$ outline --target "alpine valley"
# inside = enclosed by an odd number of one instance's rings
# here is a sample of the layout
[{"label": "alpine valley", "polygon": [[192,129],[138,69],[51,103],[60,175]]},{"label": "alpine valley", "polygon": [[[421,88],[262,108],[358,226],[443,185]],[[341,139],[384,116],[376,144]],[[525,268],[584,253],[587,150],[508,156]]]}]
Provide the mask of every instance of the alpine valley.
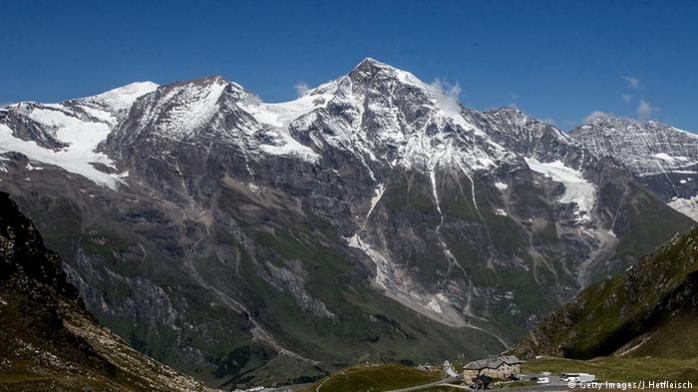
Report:
[{"label": "alpine valley", "polygon": [[159,86],[150,82],[136,83],[95,96],[51,104],[22,102],[0,109],[0,190],[8,193],[41,232],[47,245],[65,259],[65,274],[96,318],[142,353],[213,386],[233,387],[243,383],[308,382],[346,364],[369,361],[437,362],[449,358],[473,359],[506,350],[547,314],[591,284],[623,272],[644,255],[698,220],[698,137],[666,125],[604,116],[567,134],[512,107],[482,112],[464,107],[436,83],[426,84],[410,73],[367,58],[346,75],[315,88],[291,102],[265,103],[241,85],[216,77]]}]

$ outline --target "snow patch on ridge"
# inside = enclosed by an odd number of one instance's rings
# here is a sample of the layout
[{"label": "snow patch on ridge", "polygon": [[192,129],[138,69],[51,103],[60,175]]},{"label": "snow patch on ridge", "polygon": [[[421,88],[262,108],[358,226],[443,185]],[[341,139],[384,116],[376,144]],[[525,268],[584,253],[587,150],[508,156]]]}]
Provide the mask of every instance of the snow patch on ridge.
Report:
[{"label": "snow patch on ridge", "polygon": [[503,191],[507,189],[508,187],[508,185],[504,183],[500,182],[495,182],[495,187],[501,191]]},{"label": "snow patch on ridge", "polygon": [[595,185],[585,179],[580,171],[571,168],[564,165],[563,161],[556,161],[544,163],[534,158],[524,158],[530,169],[552,179],[553,181],[562,183],[565,188],[565,193],[557,200],[561,203],[575,203],[577,220],[581,222],[586,222],[591,219],[589,215],[595,204],[596,194],[596,189]]},{"label": "snow patch on ridge", "polygon": [[108,91],[104,93],[83,99],[85,102],[96,103],[109,108],[113,111],[123,111],[129,109],[138,98],[144,95],[154,91],[158,88],[158,84],[147,81],[145,82],[136,82]]},{"label": "snow patch on ridge", "polygon": [[503,216],[507,216],[508,214],[502,209],[501,208],[497,208],[494,212],[495,212],[495,215]]},{"label": "snow patch on ridge", "polygon": [[690,161],[690,159],[686,157],[680,156],[672,156],[666,153],[657,153],[652,155],[654,157],[671,164],[684,164]]},{"label": "snow patch on ridge", "polygon": [[266,103],[253,96],[249,96],[238,104],[240,108],[248,113],[259,123],[269,127],[278,144],[264,144],[259,147],[267,153],[277,155],[290,155],[297,156],[307,161],[314,162],[321,158],[311,148],[300,143],[291,136],[289,129],[291,123],[314,110],[325,106],[330,98],[331,94],[336,88],[336,82],[329,82],[305,93],[304,95],[295,100],[279,103]]},{"label": "snow patch on ridge", "polygon": [[180,133],[189,134],[211,119],[212,116],[219,111],[220,107],[218,101],[228,84],[221,79],[217,79],[212,83],[199,86],[188,86],[187,88],[175,89],[162,101],[168,101],[176,96],[179,105],[174,106],[168,113],[167,123],[168,129],[172,129],[176,130]]},{"label": "snow patch on ridge", "polygon": [[263,144],[259,147],[264,151],[270,154],[277,155],[283,155],[296,156],[306,161],[313,162],[319,160],[320,156],[311,149],[311,148],[300,143],[296,140],[287,132],[280,132],[278,134],[280,145]]},{"label": "snow patch on ridge", "polygon": [[379,184],[377,188],[374,191],[374,195],[371,200],[371,204],[366,216],[365,221],[366,222],[370,216],[378,202],[380,201],[385,190],[385,188],[384,184]]},{"label": "snow patch on ridge", "polygon": [[78,123],[67,129],[62,128],[62,132],[57,133],[61,141],[73,141],[71,145],[64,149],[57,151],[41,147],[32,141],[27,141],[14,137],[11,129],[4,124],[0,124],[0,152],[18,152],[32,160],[60,167],[71,173],[78,174],[98,184],[106,186],[112,189],[116,188],[117,183],[121,181],[121,176],[102,172],[96,169],[91,163],[101,163],[112,167],[112,162],[105,154],[94,151],[98,143],[105,139],[109,131],[108,127],[104,124],[93,124]]},{"label": "snow patch on ridge", "polygon": [[681,198],[675,197],[670,200],[667,204],[672,208],[677,211],[687,216],[698,223],[698,195],[688,198]]},{"label": "snow patch on ridge", "polygon": [[317,108],[325,106],[337,84],[336,82],[329,82],[307,92],[302,96],[294,100],[285,102],[275,103],[265,103],[255,97],[250,97],[240,103],[240,107],[251,115],[260,123],[269,125],[276,128],[287,128],[292,121],[308,113]]},{"label": "snow patch on ridge", "polygon": [[156,89],[157,85],[150,82],[141,82],[127,85],[95,96],[83,98],[70,102],[76,104],[76,109],[66,104],[51,104],[45,105],[21,104],[13,105],[12,110],[25,111],[24,115],[40,124],[58,140],[68,146],[57,151],[40,146],[33,141],[28,141],[15,137],[11,128],[5,124],[0,124],[0,152],[17,152],[27,156],[30,160],[60,167],[69,172],[80,175],[98,184],[114,189],[128,173],[114,174],[105,173],[95,168],[92,163],[113,167],[113,161],[103,153],[96,151],[98,145],[106,139],[117,121],[117,115],[130,108],[137,98]]},{"label": "snow patch on ridge", "polygon": [[434,297],[427,303],[427,307],[434,312],[440,314],[444,313],[443,312],[439,303],[439,302],[436,297]]}]

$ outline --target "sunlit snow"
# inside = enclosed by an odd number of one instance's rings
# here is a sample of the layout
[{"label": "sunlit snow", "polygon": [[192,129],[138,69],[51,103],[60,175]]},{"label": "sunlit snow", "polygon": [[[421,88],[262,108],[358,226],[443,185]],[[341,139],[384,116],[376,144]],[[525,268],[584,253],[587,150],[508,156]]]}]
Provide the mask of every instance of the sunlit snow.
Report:
[{"label": "sunlit snow", "polygon": [[157,87],[153,82],[135,83],[95,96],[76,100],[77,105],[95,119],[84,118],[70,108],[61,104],[39,105],[35,107],[24,104],[13,105],[15,110],[27,110],[27,117],[43,125],[45,129],[53,131],[56,139],[68,146],[57,151],[40,146],[33,141],[22,140],[14,136],[12,131],[6,124],[0,124],[0,152],[20,152],[31,160],[60,167],[69,172],[83,176],[96,183],[113,189],[127,173],[117,174],[110,174],[97,170],[91,163],[97,163],[112,167],[113,163],[105,154],[95,151],[100,143],[106,139],[116,121],[116,114],[130,107],[137,98],[152,91]]},{"label": "sunlit snow", "polygon": [[586,180],[580,171],[571,168],[566,166],[560,161],[546,162],[541,162],[534,158],[525,158],[526,164],[534,171],[542,174],[554,181],[562,183],[565,188],[565,193],[557,200],[561,203],[575,203],[577,207],[576,211],[579,221],[586,221],[590,220],[589,213],[595,205],[596,189],[595,185]]},{"label": "sunlit snow", "polygon": [[698,196],[694,196],[689,198],[681,198],[675,197],[671,199],[668,203],[668,205],[677,211],[689,217],[698,223]]}]

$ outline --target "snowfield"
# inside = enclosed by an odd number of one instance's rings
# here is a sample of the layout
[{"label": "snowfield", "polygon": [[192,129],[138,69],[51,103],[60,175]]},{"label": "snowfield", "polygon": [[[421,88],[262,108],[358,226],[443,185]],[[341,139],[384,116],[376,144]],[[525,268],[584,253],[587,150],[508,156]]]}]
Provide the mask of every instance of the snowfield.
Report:
[{"label": "snowfield", "polygon": [[546,163],[541,162],[534,158],[525,158],[525,161],[532,170],[563,184],[565,188],[565,193],[557,200],[561,203],[576,203],[576,213],[578,221],[583,222],[589,221],[589,214],[595,205],[596,191],[596,186],[585,179],[580,171],[565,166],[563,162],[557,161]]},{"label": "snowfield", "polygon": [[35,142],[22,140],[13,136],[11,129],[0,123],[0,152],[20,152],[31,160],[60,167],[69,172],[81,175],[96,183],[115,189],[120,179],[120,175],[108,174],[98,170],[90,163],[101,163],[111,167],[112,162],[106,155],[93,151],[102,139],[106,126],[87,127],[81,126],[71,127],[68,131],[64,130],[59,134],[68,135],[65,139],[58,138],[62,141],[74,140],[74,142],[68,147],[60,151],[56,151],[39,146]]},{"label": "snowfield", "polygon": [[689,217],[698,223],[698,195],[690,198],[681,198],[675,197],[669,201],[668,205],[677,211]]},{"label": "snowfield", "polygon": [[[94,96],[70,101],[73,106],[62,104],[34,105],[23,103],[11,105],[6,109],[26,112],[26,116],[39,124],[57,140],[68,146],[57,151],[39,145],[33,141],[27,141],[16,137],[7,125],[0,123],[0,152],[18,152],[28,157],[30,160],[60,167],[69,172],[80,175],[98,184],[114,189],[127,173],[109,174],[96,169],[92,163],[113,167],[113,161],[104,154],[96,151],[98,145],[106,139],[121,115],[134,103],[136,99],[155,90],[157,85],[150,82],[137,82]],[[87,116],[83,115],[81,111],[86,112]]]}]

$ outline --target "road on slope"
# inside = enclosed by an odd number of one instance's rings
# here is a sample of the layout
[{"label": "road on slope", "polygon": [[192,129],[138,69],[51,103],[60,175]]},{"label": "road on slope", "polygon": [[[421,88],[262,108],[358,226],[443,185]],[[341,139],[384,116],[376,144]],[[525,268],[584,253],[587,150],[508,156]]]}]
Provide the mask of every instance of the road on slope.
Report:
[{"label": "road on slope", "polygon": [[416,391],[429,388],[438,386],[444,384],[453,382],[458,379],[454,377],[449,377],[444,379],[434,382],[417,386],[387,391],[388,392],[407,392]]}]

